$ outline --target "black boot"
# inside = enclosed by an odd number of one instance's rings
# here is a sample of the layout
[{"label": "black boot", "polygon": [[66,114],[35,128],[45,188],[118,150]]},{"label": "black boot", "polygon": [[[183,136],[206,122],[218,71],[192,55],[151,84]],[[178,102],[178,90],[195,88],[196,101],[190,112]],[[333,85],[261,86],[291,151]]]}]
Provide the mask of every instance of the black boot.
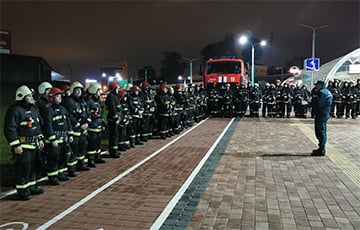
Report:
[{"label": "black boot", "polygon": [[85,166],[84,163],[84,162],[82,159],[80,162],[79,160],[76,168],[77,171],[86,171],[90,170],[90,168]]},{"label": "black boot", "polygon": [[30,194],[32,195],[36,195],[41,194],[45,191],[41,188],[37,187],[31,187],[30,190]]},{"label": "black boot", "polygon": [[101,154],[96,154],[95,157],[95,163],[105,163],[105,160],[102,159],[100,155]]},{"label": "black boot", "polygon": [[30,197],[30,193],[28,189],[20,189],[17,191],[16,200],[25,201],[32,199]]},{"label": "black boot", "polygon": [[116,151],[117,152],[113,151],[115,152],[110,152],[110,157],[113,158],[120,158],[120,154]]},{"label": "black boot", "polygon": [[59,173],[58,177],[59,179],[59,181],[65,181],[69,180],[69,177],[67,176],[63,173]]},{"label": "black boot", "polygon": [[324,156],[326,152],[325,150],[325,146],[320,146],[319,149],[314,150],[311,155],[312,156]]},{"label": "black boot", "polygon": [[95,162],[94,160],[88,160],[87,167],[91,168],[95,168],[96,167]]},{"label": "black boot", "polygon": [[58,177],[52,176],[53,177],[49,177],[49,184],[52,185],[57,186],[55,185],[60,185],[60,183]]},{"label": "black boot", "polygon": [[119,151],[125,151],[128,149],[123,145],[119,145],[118,148]]},{"label": "black boot", "polygon": [[69,172],[68,170],[68,176],[71,177],[76,177],[77,175],[75,171],[74,170],[70,170]]}]

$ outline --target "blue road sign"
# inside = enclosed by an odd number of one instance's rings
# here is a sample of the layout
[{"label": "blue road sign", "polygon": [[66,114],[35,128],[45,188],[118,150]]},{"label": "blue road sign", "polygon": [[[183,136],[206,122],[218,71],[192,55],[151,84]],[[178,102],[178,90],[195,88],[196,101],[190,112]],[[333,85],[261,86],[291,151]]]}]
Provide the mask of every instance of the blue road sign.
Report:
[{"label": "blue road sign", "polygon": [[305,59],[304,63],[305,67],[305,71],[309,72],[318,71],[319,71],[320,65],[320,59],[318,58],[308,58],[306,59]]}]

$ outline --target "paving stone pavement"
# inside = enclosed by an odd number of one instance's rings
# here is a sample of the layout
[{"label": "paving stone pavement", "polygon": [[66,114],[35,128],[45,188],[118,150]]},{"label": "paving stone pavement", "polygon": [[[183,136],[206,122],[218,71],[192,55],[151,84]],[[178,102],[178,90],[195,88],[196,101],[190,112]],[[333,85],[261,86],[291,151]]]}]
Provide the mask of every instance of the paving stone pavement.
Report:
[{"label": "paving stone pavement", "polygon": [[[310,157],[310,152],[317,147],[313,127],[313,119],[261,119],[244,118],[235,120],[172,211],[164,222],[160,229],[285,229],[360,229],[360,120],[330,119],[328,127],[328,154],[324,157]],[[208,150],[230,119],[209,119],[202,125],[178,141],[125,177],[108,187],[48,229],[122,229],[149,229],[182,184]],[[44,186],[46,192],[28,202],[5,200],[0,202],[0,225],[12,221],[24,221],[33,229],[81,200],[91,192],[101,187],[115,176],[120,175],[140,161],[175,138],[167,140],[153,140],[124,153],[120,159],[106,159],[107,163],[87,172],[81,172],[75,179],[65,182],[59,187]]]},{"label": "paving stone pavement", "polygon": [[[308,131],[313,131],[313,119],[258,119],[244,118],[238,124],[209,183],[196,208],[187,229],[338,229],[360,229],[360,185],[355,183],[353,179],[360,178],[358,171],[360,164],[360,120],[330,119],[328,127],[328,147],[339,154],[331,157],[310,157],[311,150],[317,147],[314,134],[310,135]],[[340,168],[334,163],[338,157],[344,157],[348,160],[343,162],[344,167]],[[345,174],[343,168],[352,173],[348,173],[352,178]]]}]

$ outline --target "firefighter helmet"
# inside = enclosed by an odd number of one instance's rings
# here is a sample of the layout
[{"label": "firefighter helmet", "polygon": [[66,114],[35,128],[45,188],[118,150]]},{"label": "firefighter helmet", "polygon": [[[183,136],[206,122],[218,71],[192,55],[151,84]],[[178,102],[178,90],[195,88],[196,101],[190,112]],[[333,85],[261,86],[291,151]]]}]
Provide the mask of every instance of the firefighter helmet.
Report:
[{"label": "firefighter helmet", "polygon": [[161,83],[163,84],[160,84],[159,88],[161,89],[159,90],[163,90],[162,91],[167,88],[167,85],[165,83]]},{"label": "firefighter helmet", "polygon": [[177,90],[181,90],[182,88],[182,84],[181,83],[177,83],[177,85],[176,83],[174,88]]},{"label": "firefighter helmet", "polygon": [[83,89],[83,85],[78,81],[73,82],[70,86],[70,91],[69,89],[70,93],[71,94],[72,94],[75,88],[79,88]]},{"label": "firefighter helmet", "polygon": [[101,90],[101,85],[98,83],[93,83],[89,86],[88,91],[88,93],[91,94],[96,94],[98,90]]},{"label": "firefighter helmet", "polygon": [[45,81],[41,83],[40,84],[38,87],[38,91],[40,95],[45,94],[45,93],[47,89],[51,89],[52,87],[52,85],[48,82]]},{"label": "firefighter helmet", "polygon": [[29,87],[25,85],[23,85],[19,87],[16,91],[15,100],[18,101],[22,101],[25,97],[25,96],[29,95],[33,93]]},{"label": "firefighter helmet", "polygon": [[65,85],[60,89],[64,92],[70,89],[70,86],[69,85]]},{"label": "firefighter helmet", "polygon": [[140,88],[136,85],[132,86],[130,89],[130,93],[134,94],[135,92],[140,90]]},{"label": "firefighter helmet", "polygon": [[120,100],[123,100],[124,96],[125,97],[127,93],[125,90],[121,90],[118,92],[118,96]]},{"label": "firefighter helmet", "polygon": [[146,82],[143,82],[141,86],[142,86],[142,88],[150,87],[150,83],[145,81]]},{"label": "firefighter helmet", "polygon": [[113,81],[109,83],[109,90],[111,91],[121,87],[119,85],[117,82]]},{"label": "firefighter helmet", "polygon": [[51,88],[48,94],[48,100],[51,104],[52,102],[53,104],[54,100],[55,95],[60,94],[63,92],[61,89],[54,87],[55,88]]}]

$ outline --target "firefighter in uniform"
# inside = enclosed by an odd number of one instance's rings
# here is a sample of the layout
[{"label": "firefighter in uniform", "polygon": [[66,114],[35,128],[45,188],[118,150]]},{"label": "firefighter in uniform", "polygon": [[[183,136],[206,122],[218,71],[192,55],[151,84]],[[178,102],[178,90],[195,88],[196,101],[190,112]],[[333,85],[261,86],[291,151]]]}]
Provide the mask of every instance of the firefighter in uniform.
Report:
[{"label": "firefighter in uniform", "polygon": [[208,104],[207,109],[208,107],[208,113],[210,117],[218,117],[220,113],[220,105],[221,107],[220,98],[219,92],[215,87],[211,89],[209,93]]},{"label": "firefighter in uniform", "polygon": [[260,89],[259,88],[259,84],[257,83],[255,83],[253,89],[251,89],[249,98],[250,104],[249,103],[250,109],[250,116],[253,117],[259,117],[259,110],[261,106],[262,93]]},{"label": "firefighter in uniform", "polygon": [[130,88],[130,92],[127,101],[129,106],[130,112],[132,119],[132,125],[134,132],[131,136],[130,138],[130,142],[136,145],[143,145],[143,142],[140,140],[143,122],[143,115],[144,109],[142,100],[140,96],[140,88],[136,85],[135,85]]},{"label": "firefighter in uniform", "polygon": [[168,92],[167,96],[170,101],[170,113],[169,122],[167,130],[168,136],[172,136],[175,134],[175,130],[179,129],[179,123],[176,122],[177,111],[176,110],[176,100],[174,96],[174,92],[175,92],[173,87],[168,87]]},{"label": "firefighter in uniform", "polygon": [[[43,125],[43,119],[46,108],[48,105],[48,94],[52,86],[49,82],[44,81],[39,84],[38,89],[39,96],[38,99],[35,104],[39,110],[40,118],[41,125]],[[46,153],[45,155],[43,151],[40,151],[35,161],[35,171],[37,178],[41,178],[42,176],[46,176]]]},{"label": "firefighter in uniform", "polygon": [[174,95],[176,103],[175,106],[175,110],[177,114],[175,118],[176,121],[175,122],[179,124],[179,130],[175,129],[175,134],[179,134],[182,130],[184,127],[183,120],[184,122],[184,112],[185,100],[186,100],[182,90],[182,85],[181,83],[177,83],[174,87],[175,90]]},{"label": "firefighter in uniform", "polygon": [[276,117],[276,91],[275,84],[273,83],[271,83],[266,95],[265,98],[267,102],[267,107],[268,117],[272,118]]},{"label": "firefighter in uniform", "polygon": [[293,92],[291,88],[289,86],[289,82],[287,81],[282,88],[280,96],[280,117],[283,118],[286,116],[288,118],[290,118],[292,108],[292,104]]},{"label": "firefighter in uniform", "polygon": [[243,83],[240,85],[239,94],[240,108],[240,112],[239,114],[240,118],[244,117],[247,111],[247,109],[249,101],[249,91],[245,83]]},{"label": "firefighter in uniform", "polygon": [[14,158],[15,174],[15,179],[17,194],[17,198],[20,200],[29,200],[31,195],[43,193],[42,189],[37,187],[34,171],[34,163],[36,155],[39,154],[39,148],[43,148],[44,144],[42,140],[42,133],[40,123],[40,117],[37,109],[34,105],[35,102],[29,87],[22,85],[16,90],[15,99],[16,103],[8,109],[5,116],[4,129],[4,134],[12,150]]},{"label": "firefighter in uniform", "polygon": [[155,100],[157,105],[158,111],[158,129],[160,136],[162,139],[166,139],[167,135],[167,129],[169,121],[170,107],[170,102],[167,97],[167,89],[168,91],[166,84],[165,85],[164,83],[159,86],[159,90],[157,94],[156,95]]},{"label": "firefighter in uniform", "polygon": [[65,181],[69,179],[64,173],[66,169],[66,164],[68,158],[66,149],[66,145],[69,140],[70,144],[73,140],[72,133],[72,128],[70,120],[68,115],[68,111],[61,105],[62,99],[62,91],[58,88],[55,87],[49,90],[48,96],[48,100],[50,105],[46,107],[44,117],[43,116],[44,122],[43,129],[45,140],[45,147],[49,153],[47,159],[47,175],[49,179],[49,183],[52,185],[58,185],[61,183],[58,181]]},{"label": "firefighter in uniform", "polygon": [[333,102],[331,110],[331,117],[335,117],[339,118],[343,116],[343,114],[341,114],[341,103],[342,97],[338,81],[334,81],[329,83],[329,87],[328,88],[331,93],[332,93],[333,97]]},{"label": "firefighter in uniform", "polygon": [[263,100],[262,109],[262,117],[265,118],[269,116],[269,111],[267,110],[268,108],[268,101],[270,88],[270,83],[266,83],[264,89],[262,91]]},{"label": "firefighter in uniform", "polygon": [[[356,106],[357,108],[357,102],[359,91],[357,87],[355,85],[353,81],[351,81],[350,84],[350,91],[349,95],[350,107],[351,111],[350,114],[352,119],[356,119],[357,115]],[[346,115],[348,118],[348,111],[346,111]]]},{"label": "firefighter in uniform", "polygon": [[121,156],[120,155],[118,151],[119,131],[118,127],[121,118],[120,101],[118,97],[118,93],[120,88],[118,83],[116,82],[110,82],[109,85],[109,92],[106,98],[105,102],[108,112],[107,116],[109,135],[108,152],[109,150],[110,157],[114,158],[118,158]]},{"label": "firefighter in uniform", "polygon": [[121,151],[125,151],[131,147],[129,147],[130,145],[129,134],[134,132],[130,129],[130,124],[132,121],[131,115],[129,109],[129,107],[127,103],[127,92],[124,90],[119,90],[118,95],[118,97],[120,101],[120,107],[122,111],[122,113],[121,120],[119,120],[118,133],[119,133],[118,144],[118,149]]},{"label": "firefighter in uniform", "polygon": [[141,132],[141,136],[140,140],[146,143],[148,139],[151,138],[152,134],[152,125],[153,121],[152,119],[154,115],[155,109],[155,103],[153,98],[151,94],[151,90],[150,85],[148,82],[143,82],[142,85],[142,89],[140,93],[140,96],[143,102],[143,106],[144,110],[143,115],[143,124]]},{"label": "firefighter in uniform", "polygon": [[280,116],[280,112],[281,98],[281,94],[283,86],[282,88],[281,84],[281,80],[277,79],[276,79],[275,83],[276,91],[276,111],[275,109],[276,116]]},{"label": "firefighter in uniform", "polygon": [[101,147],[102,131],[104,130],[105,126],[103,118],[103,109],[102,104],[100,99],[101,93],[101,85],[98,83],[92,83],[89,87],[87,91],[89,96],[86,101],[90,111],[91,117],[91,121],[89,124],[87,141],[88,141],[87,149],[88,167],[96,167],[95,163],[105,163],[105,161],[100,157]]},{"label": "firefighter in uniform", "polygon": [[70,162],[70,165],[76,164],[76,171],[86,171],[91,168],[86,167],[85,163],[86,141],[88,133],[88,127],[91,120],[87,104],[83,98],[84,89],[82,84],[77,81],[71,84],[70,88],[70,92],[71,96],[66,99],[65,105],[69,112],[69,115],[73,129],[73,141],[70,145],[76,157],[76,160]]}]

